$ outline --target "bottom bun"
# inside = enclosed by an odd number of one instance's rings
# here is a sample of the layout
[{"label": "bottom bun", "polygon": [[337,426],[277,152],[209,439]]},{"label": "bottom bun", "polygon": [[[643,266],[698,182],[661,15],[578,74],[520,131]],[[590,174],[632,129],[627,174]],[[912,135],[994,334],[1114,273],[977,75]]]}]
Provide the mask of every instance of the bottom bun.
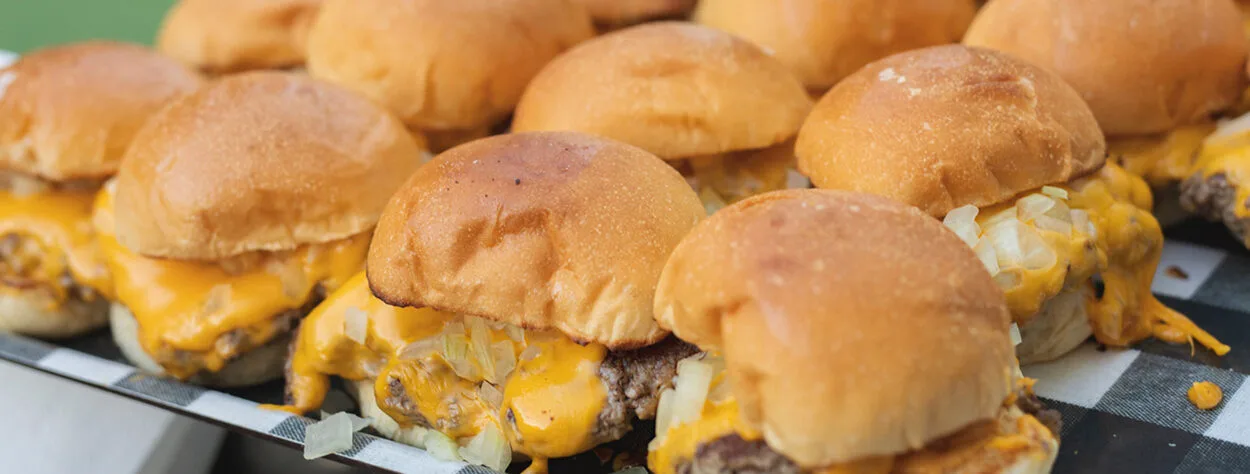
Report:
[{"label": "bottom bun", "polygon": [[[184,381],[198,385],[226,388],[251,386],[277,379],[282,376],[291,335],[287,334],[274,339],[262,346],[252,350],[229,362],[218,372],[201,372]],[[164,370],[143,348],[139,341],[138,332],[138,323],[129,309],[120,304],[113,303],[109,312],[109,322],[114,340],[128,360],[141,370],[155,374],[164,374]]]},{"label": "bottom bun", "polygon": [[1087,315],[1085,305],[1090,292],[1089,288],[1084,285],[1075,289],[1066,289],[1046,302],[1035,317],[1020,328],[1022,342],[1015,348],[1021,365],[1053,360],[1077,348],[1093,334]]},{"label": "bottom bun", "polygon": [[0,294],[0,332],[11,332],[49,339],[70,338],[105,326],[109,302],[101,298],[89,302],[73,297],[56,308],[50,308],[45,298],[23,292]]}]

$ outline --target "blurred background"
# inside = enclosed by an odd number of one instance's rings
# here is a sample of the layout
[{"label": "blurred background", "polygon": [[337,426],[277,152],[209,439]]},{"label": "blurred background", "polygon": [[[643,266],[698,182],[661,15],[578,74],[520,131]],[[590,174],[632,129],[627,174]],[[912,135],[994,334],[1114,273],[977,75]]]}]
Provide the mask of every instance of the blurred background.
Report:
[{"label": "blurred background", "polygon": [[116,39],[151,44],[164,12],[173,4],[175,0],[136,0],[114,1],[86,0],[2,0],[0,4],[0,48],[22,53],[31,49],[58,43],[97,38]]}]

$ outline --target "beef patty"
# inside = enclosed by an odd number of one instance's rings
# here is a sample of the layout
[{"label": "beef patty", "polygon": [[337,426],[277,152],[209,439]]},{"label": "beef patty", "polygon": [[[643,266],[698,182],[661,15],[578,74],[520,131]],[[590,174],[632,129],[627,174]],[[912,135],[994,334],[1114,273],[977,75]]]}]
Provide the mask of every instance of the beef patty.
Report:
[{"label": "beef patty", "polygon": [[1240,205],[1250,205],[1250,203],[1236,203],[1237,186],[1229,181],[1223,172],[1205,176],[1198,172],[1180,184],[1180,204],[1187,210],[1210,220],[1218,222],[1222,221],[1243,244],[1250,248],[1250,217],[1238,217],[1235,212]]}]

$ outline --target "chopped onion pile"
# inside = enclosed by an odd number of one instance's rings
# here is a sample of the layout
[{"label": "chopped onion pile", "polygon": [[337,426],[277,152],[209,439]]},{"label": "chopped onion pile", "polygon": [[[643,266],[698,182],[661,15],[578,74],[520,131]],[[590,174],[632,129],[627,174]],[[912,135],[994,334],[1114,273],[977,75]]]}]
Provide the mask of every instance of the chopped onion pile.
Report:
[{"label": "chopped onion pile", "polygon": [[538,356],[540,351],[536,345],[527,346],[519,355],[519,360],[523,362],[533,360]]},{"label": "chopped onion pile", "polygon": [[444,346],[444,341],[440,334],[410,343],[403,347],[399,352],[398,357],[403,360],[419,360],[424,359],[440,351]]},{"label": "chopped onion pile", "polygon": [[1067,204],[1068,191],[1063,188],[1044,186],[1039,193],[1029,194],[1017,200],[1014,206],[978,220],[979,209],[971,205],[962,206],[949,212],[942,222],[970,246],[1001,288],[1010,289],[1020,284],[1023,271],[1046,269],[1060,263],[1058,254],[1047,242],[1043,232],[1092,237],[1094,230],[1086,210],[1072,210]]},{"label": "chopped onion pile", "polygon": [[1017,324],[1013,322],[1010,326],[1009,334],[1013,345],[1018,346],[1022,341],[1022,337],[1019,328]]},{"label": "chopped onion pile", "polygon": [[499,428],[492,424],[489,424],[463,447],[459,451],[460,456],[469,463],[482,465],[501,472],[505,470],[511,462],[512,454],[510,445]]},{"label": "chopped onion pile", "polygon": [[345,335],[351,340],[362,345],[366,343],[368,323],[368,315],[361,309],[353,306],[346,308],[344,316],[344,326]]},{"label": "chopped onion pile", "polygon": [[353,433],[368,426],[368,421],[343,412],[339,412],[329,416],[318,422],[311,424],[306,428],[304,458],[308,460],[315,459],[338,452],[345,451],[351,448],[353,444]]},{"label": "chopped onion pile", "polygon": [[368,418],[363,418],[347,412],[337,412],[332,414],[321,409],[320,414],[320,418],[323,420],[335,415],[346,415],[351,422],[352,430],[353,432],[362,430],[370,425],[372,420]]},{"label": "chopped onion pile", "polygon": [[421,446],[432,456],[439,459],[450,461],[459,461],[463,460],[460,455],[460,447],[456,442],[446,435],[436,430],[426,430],[421,439]]},{"label": "chopped onion pile", "polygon": [[669,429],[698,419],[702,414],[704,405],[708,398],[712,380],[717,372],[716,362],[703,360],[704,354],[698,354],[678,361],[677,374],[673,381],[674,388],[664,390],[661,394],[656,417],[656,438],[652,443],[661,443]]},{"label": "chopped onion pile", "polygon": [[478,392],[480,398],[492,407],[496,409],[502,407],[504,400],[504,396],[502,392],[492,384],[484,381],[479,387]]}]

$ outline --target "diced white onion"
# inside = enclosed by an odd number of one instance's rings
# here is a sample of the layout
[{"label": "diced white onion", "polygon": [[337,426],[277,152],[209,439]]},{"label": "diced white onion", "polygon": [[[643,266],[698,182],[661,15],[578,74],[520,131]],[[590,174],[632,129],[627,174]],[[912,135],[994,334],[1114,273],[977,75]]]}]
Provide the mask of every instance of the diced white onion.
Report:
[{"label": "diced white onion", "polygon": [[503,406],[504,397],[503,393],[491,383],[484,382],[479,385],[478,393],[481,399],[496,409],[498,409]]},{"label": "diced white onion", "polygon": [[403,347],[399,352],[398,357],[403,360],[419,360],[424,359],[440,351],[444,346],[444,342],[442,338],[438,336],[433,336],[410,343]]},{"label": "diced white onion", "polygon": [[461,457],[469,463],[482,465],[503,472],[511,462],[512,456],[510,445],[499,429],[494,424],[489,424],[463,447],[459,451]]},{"label": "diced white onion", "polygon": [[536,358],[540,353],[540,348],[536,345],[529,345],[521,352],[519,356],[519,360],[523,362],[532,360]]},{"label": "diced white onion", "polygon": [[213,314],[225,307],[231,295],[231,286],[224,284],[218,284],[211,288],[206,297],[202,308],[204,314]]},{"label": "diced white onion", "polygon": [[1031,221],[1051,210],[1055,205],[1056,201],[1052,198],[1048,196],[1040,194],[1030,194],[1018,200],[1016,204],[1018,218],[1023,221]]},{"label": "diced white onion", "polygon": [[732,397],[732,393],[731,386],[727,378],[723,378],[717,383],[713,384],[708,395],[708,402],[717,403],[727,400]]},{"label": "diced white onion", "polygon": [[675,389],[671,425],[676,426],[696,420],[700,417],[708,394],[713,373],[711,365],[692,357],[679,361],[677,370],[679,378],[675,383]]},{"label": "diced white onion", "polygon": [[1044,186],[1040,189],[1042,193],[1048,196],[1059,199],[1063,199],[1065,200],[1069,198],[1069,195],[1066,189],[1050,186]]},{"label": "diced white onion", "polygon": [[353,435],[353,422],[343,413],[337,413],[310,425],[306,428],[305,435],[304,458],[308,460],[320,458],[330,454],[347,450],[352,447]]},{"label": "diced white onion", "polygon": [[1250,130],[1250,113],[1248,113],[1233,119],[1220,122],[1214,132],[1204,140],[1204,145],[1215,145],[1225,140],[1238,137]]},{"label": "diced white onion", "polygon": [[493,378],[495,374],[495,365],[491,347],[492,334],[490,329],[483,319],[477,318],[469,319],[470,340],[473,357],[477,362],[483,376],[488,378]]},{"label": "diced white onion", "polygon": [[983,219],[980,223],[983,232],[1005,222],[1018,220],[1016,208],[1008,208],[991,215],[987,218]]},{"label": "diced white onion", "polygon": [[356,307],[352,306],[345,309],[344,320],[344,326],[345,335],[351,340],[363,346],[366,342],[368,323],[368,315],[364,311]]},{"label": "diced white onion", "polygon": [[507,340],[495,342],[491,347],[491,353],[494,369],[493,373],[487,373],[487,380],[498,384],[502,384],[506,382],[509,375],[516,368],[516,353],[511,341]]},{"label": "diced white onion", "polygon": [[520,342],[525,342],[525,332],[521,327],[509,324],[504,324],[504,330],[508,337],[515,341]]},{"label": "diced white onion", "polygon": [[303,300],[307,295],[310,287],[307,276],[299,265],[284,264],[278,274],[283,290],[283,294],[288,298],[294,300]]},{"label": "diced white onion", "polygon": [[1011,323],[1009,333],[1013,345],[1018,346],[1022,342],[1022,338],[1018,327],[1016,323]]},{"label": "diced white onion", "polygon": [[1066,235],[1070,235],[1073,229],[1072,224],[1068,221],[1055,218],[1048,215],[1043,215],[1037,217],[1034,221],[1034,225],[1040,229],[1054,232]]},{"label": "diced white onion", "polygon": [[435,458],[450,461],[461,461],[462,459],[459,453],[460,447],[448,436],[436,430],[426,430],[422,437],[422,444],[427,452]]},{"label": "diced white onion", "polygon": [[468,342],[463,334],[443,334],[443,355],[446,361],[457,375],[468,380],[475,380],[479,378],[479,373],[476,365],[472,363],[469,353],[469,346]]},{"label": "diced white onion", "polygon": [[943,224],[949,228],[967,244],[971,247],[976,245],[980,234],[980,228],[975,219],[980,210],[975,206],[969,205],[965,205],[950,211],[943,219]]},{"label": "diced white onion", "polygon": [[997,259],[997,254],[991,241],[988,237],[979,240],[973,249],[976,254],[986,268],[991,276],[998,274],[1000,270]]},{"label": "diced white onion", "polygon": [[1095,238],[1096,230],[1091,221],[1088,212],[1084,210],[1076,209],[1078,210],[1071,210],[1070,214],[1073,225],[1076,230],[1087,235],[1091,238]]},{"label": "diced white onion", "polygon": [[17,197],[22,198],[45,192],[52,188],[46,181],[31,177],[12,174],[5,176],[8,182],[9,192]]},{"label": "diced white onion", "polygon": [[674,389],[670,388],[661,392],[657,409],[656,420],[656,441],[661,441],[666,434],[672,421],[673,413],[673,407],[676,396]]},{"label": "diced white onion", "polygon": [[1002,290],[1009,290],[1020,285],[1022,281],[1022,278],[1018,271],[1001,271],[993,276],[994,281]]},{"label": "diced white onion", "polygon": [[704,187],[700,190],[699,197],[703,203],[707,214],[711,215],[728,205],[724,199],[714,190],[710,187]]},{"label": "diced white onion", "polygon": [[1057,263],[1057,255],[1035,230],[1018,221],[1006,221],[985,231],[995,249],[998,263],[1000,269],[1016,268],[1039,269],[1047,268]]}]

